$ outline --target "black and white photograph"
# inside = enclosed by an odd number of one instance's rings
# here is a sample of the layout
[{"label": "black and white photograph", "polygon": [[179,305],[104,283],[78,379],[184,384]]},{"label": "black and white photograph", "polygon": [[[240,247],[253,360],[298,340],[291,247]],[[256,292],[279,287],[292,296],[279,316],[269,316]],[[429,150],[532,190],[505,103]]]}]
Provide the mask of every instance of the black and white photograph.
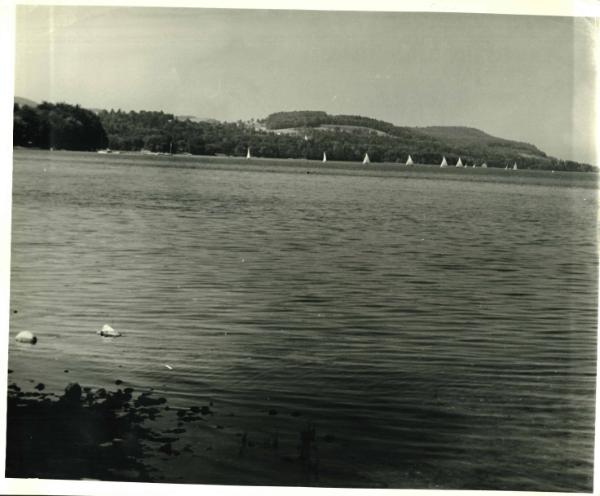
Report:
[{"label": "black and white photograph", "polygon": [[294,7],[175,5],[19,4],[12,9],[14,33],[9,125],[3,132],[11,154],[3,158],[8,194],[5,324],[5,478],[15,484],[31,479],[197,485],[363,489],[594,492],[598,311],[598,245],[597,56],[598,20],[592,10],[530,13],[402,9],[402,3],[384,8]]}]

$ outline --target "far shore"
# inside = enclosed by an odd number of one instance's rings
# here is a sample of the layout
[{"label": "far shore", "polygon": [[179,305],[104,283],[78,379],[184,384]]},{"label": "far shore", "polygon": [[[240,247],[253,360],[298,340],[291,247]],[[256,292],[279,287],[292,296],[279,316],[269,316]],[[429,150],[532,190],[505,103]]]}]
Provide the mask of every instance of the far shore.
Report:
[{"label": "far shore", "polygon": [[[313,164],[322,167],[341,164],[352,166],[360,166],[368,169],[377,166],[391,166],[407,170],[416,169],[420,167],[440,168],[446,171],[455,169],[468,170],[505,171],[503,167],[488,166],[487,168],[467,166],[459,167],[452,165],[441,168],[440,164],[416,163],[410,165],[400,162],[374,161],[364,164],[360,161],[344,161],[328,160],[324,163],[321,159],[299,158],[287,158],[255,156],[248,158],[242,155],[227,155],[223,154],[205,155],[186,153],[173,153],[123,150],[111,150],[107,152],[103,150],[92,151],[88,150],[49,149],[33,147],[14,146],[13,150],[27,151],[48,152],[96,154],[103,157],[108,156],[124,156],[190,159],[224,160],[249,163],[271,162],[269,163],[293,162],[301,164]],[[600,172],[600,167],[592,171],[571,171],[544,169],[519,168],[517,172],[546,172],[551,173],[590,172],[594,174]],[[513,171],[509,167],[507,171]]]},{"label": "far shore", "polygon": [[473,182],[488,181],[507,183],[532,182],[536,184],[559,184],[563,186],[576,186],[590,188],[597,188],[598,169],[590,172],[578,171],[555,171],[539,169],[520,169],[516,171],[492,167],[484,168],[460,167],[450,166],[441,168],[439,164],[416,164],[408,166],[402,163],[390,162],[372,162],[366,165],[360,162],[327,160],[327,162],[301,158],[279,158],[253,157],[249,159],[241,156],[174,154],[150,154],[137,151],[123,151],[108,153],[99,153],[92,151],[51,150],[36,148],[13,147],[16,156],[28,154],[43,155],[59,154],[66,157],[86,157],[86,160],[103,161],[108,164],[139,165],[163,167],[219,169],[245,170],[259,172],[291,172],[310,175],[328,174],[355,175],[367,175],[371,177],[399,177]]}]

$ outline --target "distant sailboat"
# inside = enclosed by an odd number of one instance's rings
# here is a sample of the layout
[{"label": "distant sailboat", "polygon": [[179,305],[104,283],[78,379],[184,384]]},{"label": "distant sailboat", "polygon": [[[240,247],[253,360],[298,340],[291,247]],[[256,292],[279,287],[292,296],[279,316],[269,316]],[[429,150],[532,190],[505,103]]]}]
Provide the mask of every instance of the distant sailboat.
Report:
[{"label": "distant sailboat", "polygon": [[485,162],[480,166],[483,168],[487,168],[487,163]]},{"label": "distant sailboat", "polygon": [[322,161],[323,163],[327,162],[327,159],[326,154],[327,153],[323,152],[323,157]]},{"label": "distant sailboat", "polygon": [[476,168],[477,167],[476,163],[473,163],[472,168]]},{"label": "distant sailboat", "polygon": [[246,159],[250,159],[251,158],[251,154],[250,149],[248,146],[247,152]]},{"label": "distant sailboat", "polygon": [[410,155],[409,154],[407,161],[406,160],[406,165],[413,165],[414,163]]},{"label": "distant sailboat", "polygon": [[513,165],[513,170],[518,170],[517,164],[515,161]]},{"label": "distant sailboat", "polygon": [[366,153],[362,163],[364,164],[368,164],[370,163],[370,159],[369,158],[368,153]]},{"label": "distant sailboat", "polygon": [[463,164],[460,157],[459,158],[456,164],[456,167],[463,167]]},{"label": "distant sailboat", "polygon": [[445,156],[444,156],[440,167],[446,167],[448,166]]}]

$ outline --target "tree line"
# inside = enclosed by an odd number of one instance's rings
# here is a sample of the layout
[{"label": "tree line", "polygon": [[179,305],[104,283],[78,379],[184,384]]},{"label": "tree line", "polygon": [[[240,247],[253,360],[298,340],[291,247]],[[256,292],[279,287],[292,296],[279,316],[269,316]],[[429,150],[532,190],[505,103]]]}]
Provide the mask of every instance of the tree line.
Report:
[{"label": "tree line", "polygon": [[516,161],[520,168],[567,170],[593,170],[591,166],[570,161],[562,161],[549,157],[531,145],[495,138],[475,129],[461,137],[459,130],[448,136],[432,127],[429,135],[423,128],[398,127],[392,124],[361,116],[330,116],[324,112],[283,112],[272,114],[262,121],[241,122],[193,121],[189,119],[180,119],[169,113],[150,111],[101,110],[96,113],[79,107],[63,103],[53,104],[45,102],[35,107],[15,105],[13,143],[18,146],[75,150],[95,150],[109,147],[114,150],[131,151],[145,150],[163,153],[188,153],[196,155],[212,155],[245,156],[249,147],[253,156],[269,158],[301,158],[319,160],[326,151],[328,160],[339,161],[361,161],[367,152],[372,162],[406,162],[409,153],[415,163],[438,164],[444,155],[452,166],[461,156],[463,163],[480,165],[485,160],[490,167],[504,167]]},{"label": "tree line", "polygon": [[87,151],[91,151],[107,147],[109,142],[108,137],[100,120],[94,113],[77,105],[71,105],[63,103],[54,104],[45,102],[36,107],[14,104],[13,131],[13,145],[19,146]]}]

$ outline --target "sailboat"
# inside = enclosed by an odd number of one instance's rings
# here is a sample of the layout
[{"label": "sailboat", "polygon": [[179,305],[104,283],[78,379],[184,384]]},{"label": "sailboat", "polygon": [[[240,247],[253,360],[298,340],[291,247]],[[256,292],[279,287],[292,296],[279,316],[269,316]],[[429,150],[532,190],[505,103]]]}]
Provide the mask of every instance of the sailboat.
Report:
[{"label": "sailboat", "polygon": [[251,157],[250,149],[248,146],[247,152],[246,159],[250,159]]},{"label": "sailboat", "polygon": [[485,162],[480,166],[483,168],[487,168],[487,163]]},{"label": "sailboat", "polygon": [[476,168],[477,167],[476,163],[473,163],[472,168]]},{"label": "sailboat", "polygon": [[440,167],[446,167],[448,166],[445,156],[444,156],[442,161]]},{"label": "sailboat", "polygon": [[413,165],[414,163],[410,155],[409,155],[407,160],[406,163],[407,167],[409,165]]},{"label": "sailboat", "polygon": [[513,165],[513,170],[518,170],[517,164],[515,161]]},{"label": "sailboat", "polygon": [[463,167],[463,164],[460,157],[459,158],[456,164],[457,169],[459,167]]},{"label": "sailboat", "polygon": [[362,163],[364,164],[368,164],[370,163],[370,159],[369,158],[368,153],[366,153]]},{"label": "sailboat", "polygon": [[323,152],[323,157],[322,161],[323,163],[327,162],[326,152]]}]

